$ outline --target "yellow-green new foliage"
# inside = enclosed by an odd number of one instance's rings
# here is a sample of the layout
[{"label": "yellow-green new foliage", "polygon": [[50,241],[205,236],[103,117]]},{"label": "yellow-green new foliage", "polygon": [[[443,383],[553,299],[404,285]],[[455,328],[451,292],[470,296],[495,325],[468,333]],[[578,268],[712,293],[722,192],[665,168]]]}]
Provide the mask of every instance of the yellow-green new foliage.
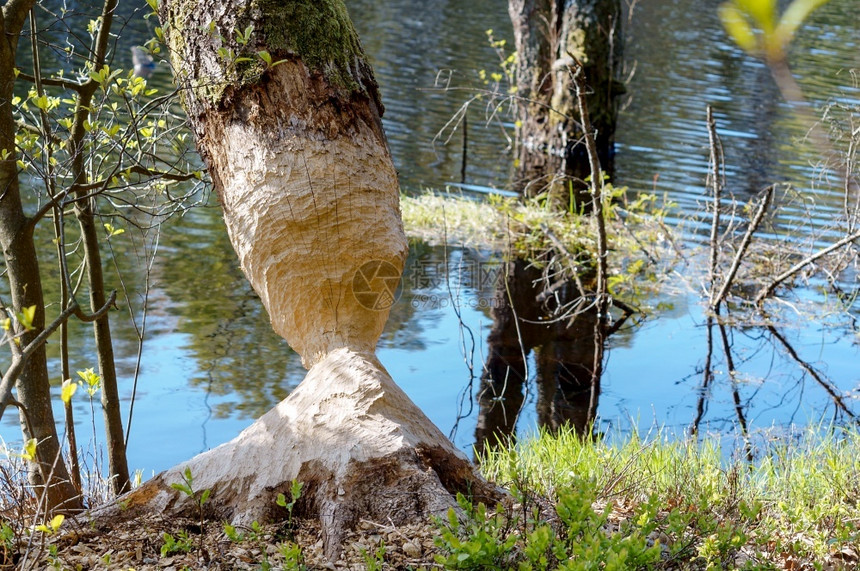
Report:
[{"label": "yellow-green new foliage", "polygon": [[828,0],[794,0],[779,17],[777,0],[730,0],[720,6],[719,13],[725,29],[737,44],[748,53],[772,62],[784,59],[787,46],[800,26],[814,10],[830,1]]}]

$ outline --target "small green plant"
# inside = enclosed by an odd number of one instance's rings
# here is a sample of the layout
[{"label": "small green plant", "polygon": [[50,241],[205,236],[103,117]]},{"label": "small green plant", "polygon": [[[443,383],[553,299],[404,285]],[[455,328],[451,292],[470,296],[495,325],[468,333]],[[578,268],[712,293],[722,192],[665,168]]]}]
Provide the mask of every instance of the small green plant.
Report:
[{"label": "small green plant", "polygon": [[453,508],[449,509],[446,522],[439,517],[435,521],[441,535],[433,541],[449,555],[436,555],[436,562],[450,569],[466,569],[509,568],[518,536],[509,533],[511,529],[508,519],[501,513],[488,513],[487,507],[482,502],[475,506],[464,496],[458,493],[457,503],[465,515],[462,525],[459,515]]},{"label": "small green plant", "polygon": [[204,507],[208,500],[211,494],[211,490],[207,489],[198,492],[193,486],[194,479],[190,467],[186,467],[182,475],[183,482],[171,483],[170,486],[174,489],[181,492],[194,501],[198,511],[200,536],[200,543],[199,547],[202,551],[202,539],[205,521],[204,514]]},{"label": "small green plant", "polygon": [[190,467],[186,467],[182,475],[183,481],[178,483],[171,483],[170,487],[183,493],[193,500],[201,512],[201,519],[202,517],[202,510],[209,498],[212,490],[206,489],[199,493],[193,489],[193,476]]},{"label": "small green plant", "polygon": [[386,552],[386,547],[384,542],[380,542],[373,554],[369,553],[367,549],[362,548],[360,552],[365,565],[365,571],[382,571]]},{"label": "small green plant", "polygon": [[268,558],[268,553],[264,547],[261,551],[260,571],[272,571],[272,566]]},{"label": "small green plant", "polygon": [[290,501],[287,501],[286,497],[283,493],[279,493],[276,499],[277,505],[286,509],[288,513],[287,524],[287,529],[292,530],[293,522],[293,511],[297,501],[301,498],[303,483],[294,479],[291,481],[290,494]]},{"label": "small green plant", "polygon": [[301,547],[292,541],[289,541],[279,544],[278,551],[284,559],[283,569],[291,571],[305,571],[307,568],[304,563],[304,556]]},{"label": "small green plant", "polygon": [[65,516],[60,514],[52,518],[50,521],[45,524],[40,524],[36,526],[36,530],[42,532],[47,535],[54,535],[60,528],[64,522]]},{"label": "small green plant", "polygon": [[163,541],[163,544],[160,550],[161,556],[164,557],[172,553],[189,553],[193,548],[193,543],[185,529],[178,532],[176,537],[169,533],[165,532],[162,537]]},{"label": "small green plant", "polygon": [[[609,503],[601,513],[593,509],[596,492],[593,484],[584,482],[560,493],[556,510],[562,523],[560,536],[552,545],[553,554],[560,561],[590,562],[599,560],[603,562],[603,569],[623,570],[648,568],[661,559],[661,547],[659,543],[649,544],[647,536],[656,526],[655,513],[645,510],[642,517],[622,522],[621,527],[617,533],[608,533],[605,529],[611,507]],[[589,565],[583,563],[565,567],[571,569],[587,569]]]},{"label": "small green plant", "polygon": [[61,560],[58,554],[58,546],[52,544],[48,546],[48,561],[49,567],[55,571],[63,571],[63,565]]},{"label": "small green plant", "polygon": [[3,552],[0,556],[0,561],[12,561],[12,555],[16,550],[17,536],[14,529],[5,521],[0,521],[0,548],[2,548]]},{"label": "small green plant", "polygon": [[[260,557],[259,568],[264,571],[273,569],[266,549],[268,542],[269,536],[265,536],[263,527],[256,519],[250,526],[241,531],[226,521],[223,525],[223,532],[229,540],[236,543],[248,541],[254,543],[260,550]],[[292,513],[297,500],[301,497],[302,483],[292,480],[290,490],[290,501],[287,501],[285,494],[277,494],[276,504],[288,510],[288,519],[287,523],[288,535],[292,534]],[[284,557],[286,561],[285,569],[305,569],[301,549],[290,540],[278,546],[279,551]]]},{"label": "small green plant", "polygon": [[245,534],[238,531],[236,529],[233,525],[225,522],[223,529],[225,534],[229,540],[236,543],[242,543],[245,539]]},{"label": "small green plant", "polygon": [[[782,560],[796,561],[799,568],[845,568],[844,553],[860,552],[860,534],[853,515],[857,510],[852,491],[858,489],[860,474],[856,458],[860,435],[856,428],[817,427],[786,437],[770,435],[759,443],[754,465],[743,459],[728,460],[715,440],[692,441],[659,434],[645,443],[636,435],[608,436],[598,441],[583,439],[567,429],[518,442],[513,448],[489,450],[479,463],[484,474],[490,480],[554,500],[559,524],[543,530],[548,518],[521,517],[518,566],[522,569],[555,569],[564,561],[569,568],[578,568],[570,561],[603,561],[603,569],[671,568],[712,569],[737,568],[742,554],[747,569],[775,569]],[[525,500],[515,495],[518,503],[525,505]],[[617,531],[607,532],[609,522]]]},{"label": "small green plant", "polygon": [[527,561],[520,564],[520,569],[544,571],[548,569],[550,558],[550,550],[554,536],[552,529],[549,525],[545,524],[536,526],[532,531],[528,533],[523,553]]},{"label": "small green plant", "polygon": [[[208,32],[220,45],[217,50],[218,56],[227,67],[227,73],[241,76],[248,72],[257,75],[269,70],[289,60],[283,59],[275,61],[269,51],[265,50],[254,51],[252,43],[254,28],[253,23],[242,30],[237,28],[233,30],[234,43],[216,29],[215,21],[209,23]],[[230,46],[235,45],[236,49]]]}]

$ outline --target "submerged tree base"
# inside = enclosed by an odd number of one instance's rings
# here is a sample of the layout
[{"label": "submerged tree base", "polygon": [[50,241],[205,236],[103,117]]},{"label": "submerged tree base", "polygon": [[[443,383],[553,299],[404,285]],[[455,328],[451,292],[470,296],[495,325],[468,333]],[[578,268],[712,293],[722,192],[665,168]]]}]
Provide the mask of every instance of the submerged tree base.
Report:
[{"label": "submerged tree base", "polygon": [[[295,480],[304,484],[302,495],[291,512],[293,517],[318,519],[321,523],[326,555],[336,561],[346,534],[361,518],[398,525],[427,520],[430,515],[443,515],[455,504],[454,495],[459,492],[492,505],[504,494],[483,480],[475,468],[404,394],[373,355],[344,349],[335,350],[312,367],[305,379],[292,394],[233,440],[162,473],[107,508],[95,511],[95,518],[133,518],[147,512],[193,517],[199,512],[199,494],[209,489],[209,498],[203,506],[204,516],[240,525],[284,519],[288,511],[277,503],[278,493],[290,497],[291,483]],[[193,475],[193,496],[171,486],[182,483],[186,469]]]}]

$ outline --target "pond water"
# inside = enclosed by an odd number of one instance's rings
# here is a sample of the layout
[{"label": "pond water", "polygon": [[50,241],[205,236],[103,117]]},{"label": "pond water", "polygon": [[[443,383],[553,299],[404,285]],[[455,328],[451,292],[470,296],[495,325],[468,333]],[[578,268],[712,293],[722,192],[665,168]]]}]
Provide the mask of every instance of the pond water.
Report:
[{"label": "pond water", "polygon": [[[729,329],[738,374],[729,377],[724,359],[715,356],[713,381],[702,391],[702,374],[707,348],[706,318],[697,278],[707,224],[703,214],[708,154],[704,107],[713,104],[726,153],[727,190],[743,201],[773,182],[790,182],[804,198],[771,221],[771,229],[796,227],[803,220],[818,232],[842,212],[842,194],[819,170],[820,148],[798,141],[808,128],[792,106],[783,102],[766,67],[729,44],[716,17],[717,2],[650,0],[638,3],[627,28],[628,96],[619,124],[615,182],[632,192],[658,192],[677,204],[666,221],[677,226],[691,263],[678,268],[678,287],[647,304],[660,309],[609,337],[597,409],[597,428],[603,432],[661,427],[682,435],[699,416],[702,428],[734,438],[739,413],[752,429],[829,420],[838,412],[832,393],[844,398],[841,419],[856,410],[858,337],[850,312],[799,318],[775,334],[757,326]],[[265,312],[239,270],[216,206],[194,209],[164,226],[151,276],[153,289],[128,451],[130,466],[150,475],[229,439],[284,396],[305,376],[296,354],[270,330]],[[347,0],[348,7],[374,65],[386,107],[384,122],[405,192],[466,187],[478,195],[507,188],[512,162],[509,150],[510,118],[500,114],[489,120],[480,102],[470,107],[466,180],[461,179],[462,134],[445,129],[450,118],[480,84],[477,71],[496,69],[500,60],[486,39],[489,28],[498,39],[511,36],[506,3],[495,0],[449,1]],[[494,353],[487,340],[498,314],[495,291],[499,260],[493,253],[412,241],[403,291],[379,344],[379,358],[406,392],[459,447],[470,452],[482,419],[478,391],[484,366]],[[854,0],[833,0],[801,31],[792,49],[791,64],[809,99],[817,106],[833,101],[857,104],[860,94],[850,69],[860,69],[860,14]],[[531,352],[524,360],[524,402],[515,427],[523,433],[533,429],[542,417],[544,390],[533,381],[547,350]],[[129,407],[137,348],[133,330],[120,315],[115,320],[125,409]],[[82,328],[74,352],[76,369],[95,366],[88,330]],[[100,441],[100,414],[92,421],[85,397],[77,403],[80,439],[95,429]],[[153,22],[139,23],[123,31],[122,43],[138,44]],[[825,297],[815,282],[793,295],[814,302]],[[18,440],[17,423],[7,414],[0,433],[8,441]],[[137,261],[118,245],[118,266],[134,274]],[[170,77],[162,65],[152,81],[166,83]],[[556,351],[575,353],[573,342],[557,343]],[[857,280],[849,278],[842,288],[857,293]],[[811,234],[794,236],[791,242],[801,245]],[[812,375],[791,354],[816,372]]]}]

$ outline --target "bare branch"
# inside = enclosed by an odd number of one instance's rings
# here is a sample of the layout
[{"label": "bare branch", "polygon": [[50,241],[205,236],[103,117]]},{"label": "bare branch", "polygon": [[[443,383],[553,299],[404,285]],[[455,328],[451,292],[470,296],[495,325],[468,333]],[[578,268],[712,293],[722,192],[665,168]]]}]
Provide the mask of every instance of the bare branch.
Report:
[{"label": "bare branch", "polygon": [[735,411],[744,441],[744,446],[748,462],[753,462],[753,456],[752,447],[749,438],[749,434],[747,422],[741,401],[738,388],[737,375],[737,371],[732,353],[731,346],[725,326],[722,322],[718,322],[717,326],[719,330],[726,358],[726,363],[728,367],[728,374],[731,385]]},{"label": "bare branch", "polygon": [[759,292],[754,300],[755,304],[760,304],[764,298],[769,296],[779,284],[797,273],[810,264],[840,248],[860,239],[860,231],[856,231],[829,246],[806,258],[778,276],[766,287]]},{"label": "bare branch", "polygon": [[183,182],[194,179],[198,179],[200,178],[198,174],[193,172],[189,173],[179,173],[179,174],[163,171],[152,170],[141,165],[137,165],[128,169],[131,173],[144,175],[153,178],[162,179],[177,182]]},{"label": "bare branch", "polygon": [[29,356],[37,349],[42,346],[53,333],[64,323],[74,315],[83,322],[92,322],[103,316],[115,304],[117,291],[113,291],[105,305],[93,314],[84,314],[77,302],[73,300],[71,304],[49,325],[18,354],[13,357],[12,363],[0,383],[0,420],[10,401],[12,389],[23,369]]},{"label": "bare branch", "polygon": [[721,192],[724,185],[724,178],[720,176],[720,169],[723,159],[722,149],[718,135],[712,107],[707,105],[707,124],[709,137],[710,157],[710,170],[708,178],[708,182],[713,194],[713,213],[710,237],[710,251],[708,285],[711,305],[713,306],[715,301],[713,297],[716,283],[716,275],[719,255],[718,240],[718,235],[720,220],[720,204]]},{"label": "bare branch", "polygon": [[21,72],[17,77],[22,80],[35,84],[39,82],[45,86],[58,87],[78,92],[83,88],[84,84],[70,80],[58,78],[40,78],[38,79],[32,75]]},{"label": "bare branch", "polygon": [[601,167],[598,156],[598,151],[586,103],[586,87],[584,77],[584,65],[569,53],[567,54],[575,61],[576,67],[572,75],[576,92],[577,104],[583,131],[583,137],[588,155],[591,174],[591,190],[593,206],[593,211],[597,228],[597,239],[598,253],[596,299],[598,315],[598,320],[601,324],[605,323],[609,300],[607,291],[608,271],[607,267],[608,247],[608,241],[605,224],[604,211],[603,181]]},{"label": "bare branch", "polygon": [[762,221],[772,199],[775,186],[771,185],[766,190],[757,211],[752,220],[744,236],[728,273],[718,294],[711,300],[711,308],[717,312],[720,305],[728,292],[754,234]]},{"label": "bare branch", "polygon": [[788,342],[778,331],[774,326],[768,324],[767,329],[771,334],[784,348],[792,359],[804,370],[829,394],[838,410],[840,410],[847,416],[852,419],[856,419],[855,415],[846,405],[842,396],[838,393],[838,389],[832,383],[825,379],[807,362],[802,359]]},{"label": "bare branch", "polygon": [[88,323],[96,321],[106,314],[109,309],[115,305],[117,292],[113,290],[110,295],[104,306],[93,313],[85,315],[75,301],[70,308],[74,307],[74,314],[80,321]]}]

